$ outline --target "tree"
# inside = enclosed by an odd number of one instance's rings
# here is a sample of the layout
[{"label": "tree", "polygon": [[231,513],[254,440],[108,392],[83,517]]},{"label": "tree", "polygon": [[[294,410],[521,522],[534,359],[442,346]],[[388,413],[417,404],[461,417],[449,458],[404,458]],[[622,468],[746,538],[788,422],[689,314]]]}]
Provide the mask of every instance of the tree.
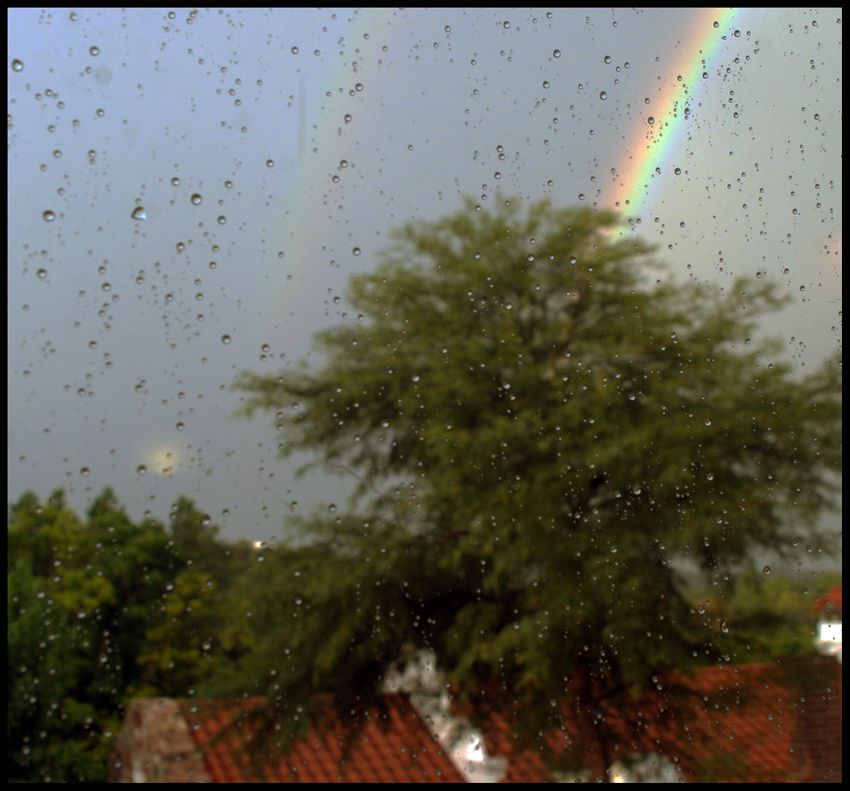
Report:
[{"label": "tree", "polygon": [[739,644],[737,657],[745,657],[747,661],[767,661],[795,656],[810,656],[816,654],[817,616],[814,606],[819,597],[841,583],[840,571],[823,573],[811,583],[793,579],[782,574],[773,573],[766,575],[763,568],[748,567],[737,574],[732,591],[719,595],[713,591],[704,592],[699,598],[702,609],[725,622],[733,640]]},{"label": "tree", "polygon": [[242,629],[224,624],[220,612],[228,586],[245,559],[238,554],[229,556],[227,547],[215,541],[216,527],[184,497],[174,505],[173,541],[158,521],[148,518],[137,524],[131,520],[112,490],[107,487],[93,502],[82,521],[67,507],[62,490],[55,491],[43,505],[33,493],[26,493],[10,508],[8,576],[9,664],[8,680],[9,720],[9,777],[18,780],[105,781],[106,758],[127,697],[140,693],[186,695],[214,668],[223,668],[244,650]]},{"label": "tree", "polygon": [[580,749],[605,778],[613,736],[597,713],[602,697],[626,703],[659,672],[721,658],[725,635],[699,617],[684,591],[681,569],[694,565],[710,583],[721,584],[764,549],[786,556],[798,532],[818,541],[815,517],[833,502],[840,461],[840,373],[835,360],[802,378],[782,359],[779,341],[755,342],[757,318],[786,304],[772,283],[739,278],[728,287],[673,282],[642,240],[617,236],[614,213],[536,204],[525,213],[508,201],[489,212],[471,206],[437,223],[411,223],[398,232],[376,271],[352,279],[349,300],[358,319],[318,334],[323,363],[271,376],[243,373],[236,386],[247,394],[241,414],[272,410],[284,441],[283,452],[313,451],[319,464],[352,473],[358,484],[348,512],[318,513],[297,523],[298,540],[269,560],[274,571],[255,604],[269,618],[258,627],[257,648],[246,660],[242,686],[267,693],[286,711],[309,706],[315,692],[331,692],[346,706],[375,693],[388,665],[418,648],[432,648],[449,683],[475,715],[499,689],[517,714],[516,727],[531,736],[556,723],[549,701],[567,699],[590,737]]},{"label": "tree", "polygon": [[92,726],[96,716],[94,706],[78,699],[77,689],[86,664],[73,644],[78,628],[72,621],[72,616],[47,595],[48,581],[32,573],[25,559],[19,559],[8,576],[7,607],[8,640],[7,687],[8,740],[7,777],[9,781],[49,780],[55,782],[89,780],[104,777],[108,745],[98,728]]}]

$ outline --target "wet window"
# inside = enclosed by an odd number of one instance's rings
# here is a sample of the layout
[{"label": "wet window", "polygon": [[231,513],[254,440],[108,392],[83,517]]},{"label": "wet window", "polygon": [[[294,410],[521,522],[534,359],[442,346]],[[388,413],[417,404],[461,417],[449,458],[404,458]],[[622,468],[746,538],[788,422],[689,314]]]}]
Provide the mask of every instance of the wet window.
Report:
[{"label": "wet window", "polygon": [[841,9],[13,9],[9,11],[8,88],[9,237],[8,778],[15,781],[212,781],[439,782],[468,780],[633,782],[840,780],[839,746],[813,735],[840,731],[841,591]]}]

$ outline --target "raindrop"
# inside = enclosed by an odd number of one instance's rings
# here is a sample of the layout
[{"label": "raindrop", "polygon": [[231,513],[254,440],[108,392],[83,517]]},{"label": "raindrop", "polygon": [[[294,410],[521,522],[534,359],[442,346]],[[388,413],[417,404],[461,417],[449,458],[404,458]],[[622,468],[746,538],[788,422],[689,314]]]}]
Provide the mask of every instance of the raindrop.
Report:
[{"label": "raindrop", "polygon": [[647,119],[649,125],[654,125],[655,123],[655,118],[652,116],[651,116]]},{"label": "raindrop", "polygon": [[681,173],[681,169],[677,167],[673,170],[676,175],[680,175]]},{"label": "raindrop", "polygon": [[772,570],[770,566],[766,565],[763,569],[763,573],[766,575],[770,575]]},{"label": "raindrop", "polygon": [[191,196],[191,201],[193,205],[200,205],[203,201],[203,199],[201,195],[197,193],[196,193]]},{"label": "raindrop", "polygon": [[358,256],[361,254],[361,249],[358,247],[354,247],[352,251],[353,255]]},{"label": "raindrop", "polygon": [[232,338],[228,335],[226,334],[221,337],[221,342],[226,345],[230,344]]},{"label": "raindrop", "polygon": [[556,49],[553,52],[553,57],[558,58],[560,58],[561,54],[560,50]]},{"label": "raindrop", "polygon": [[14,59],[11,64],[13,71],[18,72],[22,71],[24,67],[22,60]]},{"label": "raindrop", "polygon": [[299,49],[297,46],[293,46],[292,48],[291,46],[291,52],[294,56],[295,55],[299,54]]},{"label": "raindrop", "polygon": [[90,55],[93,56],[97,56],[101,53],[100,52],[99,48],[96,46],[91,46],[89,50]]},{"label": "raindrop", "polygon": [[55,219],[55,214],[52,210],[47,210],[43,212],[43,219],[47,222],[53,222]]},{"label": "raindrop", "polygon": [[510,29],[511,25],[509,21],[508,22],[507,20],[503,22],[503,28],[506,29]]},{"label": "raindrop", "polygon": [[605,64],[609,64],[613,61],[612,60],[611,56],[607,55],[605,56],[604,57],[604,62]]},{"label": "raindrop", "polygon": [[269,168],[273,168],[275,164],[274,160],[270,159],[266,160],[266,166]]},{"label": "raindrop", "polygon": [[137,474],[142,475],[143,475],[147,472],[147,468],[144,464],[140,464],[137,468],[136,470]]},{"label": "raindrop", "polygon": [[139,221],[143,221],[147,219],[147,215],[143,207],[140,206],[133,210],[131,217],[135,220]]},{"label": "raindrop", "polygon": [[227,218],[223,215],[222,215],[217,218],[218,223],[221,225],[226,224],[227,220]]},{"label": "raindrop", "polygon": [[38,278],[42,280],[46,278],[48,273],[46,269],[42,268],[39,268],[36,273]]},{"label": "raindrop", "polygon": [[710,426],[712,425],[712,421],[710,419],[706,419],[705,422],[705,426],[709,427]]},{"label": "raindrop", "polygon": [[605,91],[601,91],[599,95],[600,99],[602,100],[606,100],[607,98],[607,94]]}]

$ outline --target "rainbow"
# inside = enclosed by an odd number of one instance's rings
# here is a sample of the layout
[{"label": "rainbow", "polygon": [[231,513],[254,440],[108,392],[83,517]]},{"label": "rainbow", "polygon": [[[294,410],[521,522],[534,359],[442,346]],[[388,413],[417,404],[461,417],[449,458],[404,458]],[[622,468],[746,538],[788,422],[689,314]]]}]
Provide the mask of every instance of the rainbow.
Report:
[{"label": "rainbow", "polygon": [[[355,53],[365,34],[375,35],[376,31],[389,23],[401,24],[404,20],[395,17],[392,8],[351,10],[351,27],[345,32],[345,57],[329,52],[331,64],[318,79],[323,88],[320,94],[313,91],[311,95],[328,99],[325,108],[320,114],[314,114],[314,139],[324,141],[320,149],[314,151],[305,139],[305,74],[300,75],[298,104],[299,120],[298,156],[292,167],[288,180],[291,186],[280,228],[276,234],[275,246],[286,270],[291,275],[316,272],[316,268],[326,266],[332,254],[322,249],[321,224],[331,213],[336,191],[331,181],[332,173],[343,179],[350,176],[340,162],[356,159],[356,128],[367,120],[365,110],[359,118],[356,108],[351,110],[354,115],[353,128],[345,128],[341,103],[336,100],[339,90],[352,91],[361,80],[369,94],[376,93],[378,79],[373,68],[364,79],[352,68],[352,61],[361,59]],[[279,305],[279,293],[272,296]],[[337,255],[345,255],[345,251],[335,251]]]},{"label": "rainbow", "polygon": [[[642,152],[630,155],[625,165],[620,169],[621,179],[611,200],[610,206],[633,217],[647,207],[651,194],[652,181],[659,171],[662,161],[674,151],[685,132],[686,107],[696,106],[700,92],[708,82],[703,76],[727,39],[732,24],[741,9],[703,9],[699,14],[689,39],[695,43],[685,48],[681,60],[674,68],[675,77],[659,99],[653,100],[652,110],[641,118],[633,138],[644,145]],[[650,116],[655,123],[650,124]]]}]

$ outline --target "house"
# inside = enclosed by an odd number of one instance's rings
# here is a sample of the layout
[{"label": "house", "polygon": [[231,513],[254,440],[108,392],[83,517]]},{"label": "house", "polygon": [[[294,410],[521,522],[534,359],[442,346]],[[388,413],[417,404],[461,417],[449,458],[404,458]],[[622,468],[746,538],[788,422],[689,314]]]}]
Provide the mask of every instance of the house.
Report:
[{"label": "house", "polygon": [[840,663],[842,659],[842,636],[841,617],[842,595],[841,586],[835,586],[831,591],[818,599],[814,606],[814,610],[820,614],[818,625],[818,631],[815,644],[819,651],[826,655],[835,656]]},{"label": "house", "polygon": [[343,724],[328,705],[324,727],[311,726],[304,738],[299,739],[281,756],[269,757],[260,764],[258,775],[249,760],[246,741],[254,730],[249,714],[264,703],[262,697],[234,701],[189,701],[160,698],[134,700],[130,705],[110,764],[111,782],[359,782],[363,783],[464,782],[463,777],[404,694],[387,695],[365,712],[355,731],[350,724]]},{"label": "house", "polygon": [[[841,727],[841,665],[831,657],[809,657],[774,663],[705,667],[689,678],[673,673],[636,705],[638,725],[628,723],[615,705],[602,705],[598,715],[614,738],[609,776],[614,782],[840,782],[842,774]],[[494,713],[483,727],[487,755],[505,759],[507,770],[500,782],[594,781],[590,771],[555,774],[546,769],[538,751],[519,742],[512,726],[510,707]],[[565,707],[559,725],[540,738],[554,756],[560,755],[580,745],[578,726]],[[668,693],[669,681],[681,682],[692,694],[679,697]]]},{"label": "house", "polygon": [[[841,742],[841,665],[831,657],[821,656],[749,665],[705,667],[692,676],[672,673],[634,707],[640,724],[628,723],[616,705],[603,705],[599,711],[613,740],[609,778],[617,782],[840,782],[842,773]],[[477,734],[467,727],[462,741],[447,742],[447,720],[422,703],[424,699],[398,692],[387,694],[361,718],[361,727],[350,740],[352,725],[340,722],[329,706],[325,727],[314,726],[282,756],[263,760],[259,780],[267,782],[510,782],[594,781],[590,771],[552,773],[544,764],[537,749],[517,740],[511,706],[497,706]],[[113,782],[244,782],[257,779],[247,754],[247,740],[253,728],[247,715],[263,703],[261,697],[235,701],[181,701],[163,698],[132,701],[110,766]],[[565,706],[558,725],[542,737],[554,757],[579,744],[579,727]],[[683,697],[670,694],[673,683],[684,684],[690,694]]]}]

